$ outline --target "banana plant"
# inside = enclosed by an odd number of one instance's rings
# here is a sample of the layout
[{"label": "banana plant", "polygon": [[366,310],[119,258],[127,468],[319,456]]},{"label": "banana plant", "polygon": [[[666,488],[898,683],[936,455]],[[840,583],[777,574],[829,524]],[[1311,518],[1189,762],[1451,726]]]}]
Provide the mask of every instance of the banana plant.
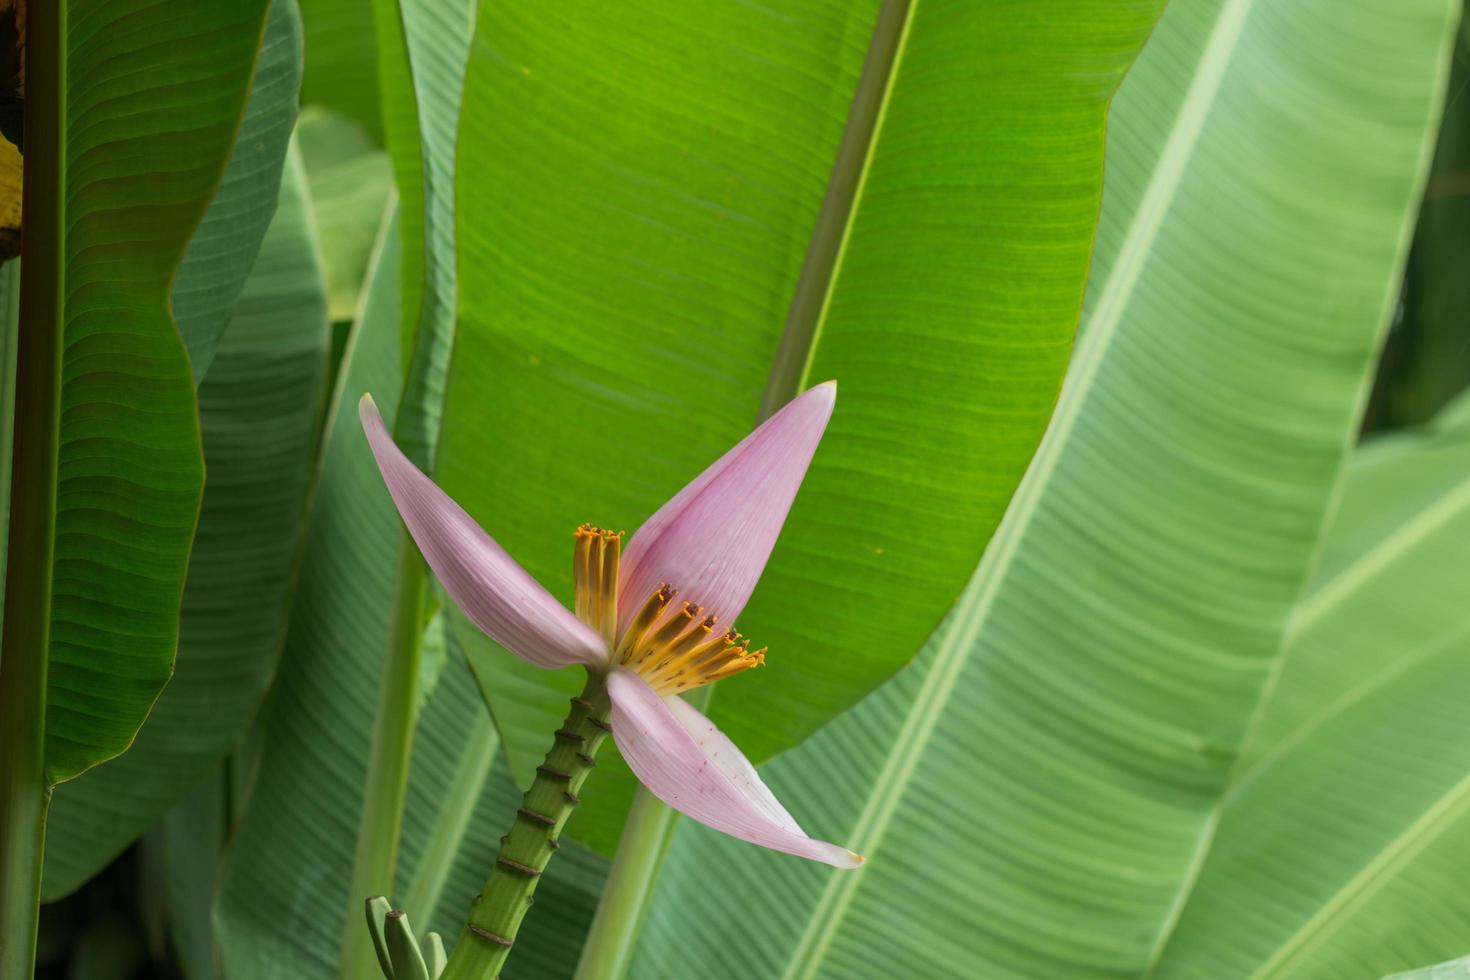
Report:
[{"label": "banana plant", "polygon": [[[1457,0],[1057,0],[562,4],[552,8],[458,0],[299,0],[217,5],[72,0],[23,10],[0,0],[0,131],[25,153],[24,263],[0,268],[0,426],[7,557],[0,682],[0,975],[30,970],[39,898],[79,978],[169,959],[190,980],[537,977],[1197,976],[1456,975],[1464,948],[1464,672],[1470,400],[1454,401],[1419,428],[1360,441],[1361,426],[1426,418],[1455,388],[1453,365],[1379,358],[1389,326],[1454,350],[1453,233]],[[139,896],[90,932],[66,924],[101,891]]]}]

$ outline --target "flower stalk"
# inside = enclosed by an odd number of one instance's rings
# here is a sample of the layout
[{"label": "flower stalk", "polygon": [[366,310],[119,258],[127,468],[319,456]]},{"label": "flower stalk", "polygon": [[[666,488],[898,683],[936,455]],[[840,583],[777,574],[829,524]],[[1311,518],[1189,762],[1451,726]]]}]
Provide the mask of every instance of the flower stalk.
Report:
[{"label": "flower stalk", "polygon": [[525,795],[480,895],[475,900],[466,926],[455,945],[441,980],[487,980],[496,976],[512,949],[522,919],[530,908],[538,881],[559,845],[560,832],[580,800],[579,793],[596,760],[597,751],[610,729],[611,704],[604,675],[591,671],[580,695],[571,699],[571,709]]}]

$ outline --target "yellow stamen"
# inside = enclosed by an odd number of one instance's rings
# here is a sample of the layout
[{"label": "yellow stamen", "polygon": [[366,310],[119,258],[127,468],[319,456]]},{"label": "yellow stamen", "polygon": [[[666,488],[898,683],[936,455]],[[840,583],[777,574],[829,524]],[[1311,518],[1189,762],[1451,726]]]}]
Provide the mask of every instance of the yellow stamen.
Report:
[{"label": "yellow stamen", "polygon": [[605,597],[603,612],[603,624],[602,633],[609,646],[613,644],[616,635],[618,574],[622,531],[615,534],[609,533],[605,536],[601,565],[600,584],[602,592]]},{"label": "yellow stamen", "polygon": [[675,674],[691,666],[706,661],[711,653],[724,649],[728,646],[727,634],[713,635],[714,617],[708,617],[699,627],[682,637],[678,648],[669,651],[669,656],[656,668],[660,673]]},{"label": "yellow stamen", "polygon": [[642,640],[645,634],[662,615],[664,611],[675,595],[675,590],[665,583],[647,600],[629,624],[616,653],[616,660],[625,663],[634,646]]},{"label": "yellow stamen", "polygon": [[577,617],[599,632],[610,647],[616,635],[618,572],[622,532],[613,532],[585,523],[575,533],[574,568],[575,592],[575,610]]},{"label": "yellow stamen", "polygon": [[659,606],[659,611],[648,616],[648,624],[635,634],[631,627],[619,649],[619,661],[635,670],[659,695],[668,695],[697,688],[759,665],[764,661],[765,649],[750,653],[747,642],[734,629],[718,634],[714,633],[715,617],[709,615],[700,621],[701,608],[686,602],[681,610],[659,621],[658,617],[674,592],[665,586],[644,605],[645,612]]},{"label": "yellow stamen", "polygon": [[592,536],[583,527],[575,535],[574,563],[575,601],[575,613],[578,618],[590,624],[592,600],[596,590],[590,581],[589,564]]},{"label": "yellow stamen", "polygon": [[686,603],[682,609],[648,632],[625,662],[635,667],[653,657],[664,657],[696,618],[697,613]]},{"label": "yellow stamen", "polygon": [[[713,630],[715,617],[709,616],[676,638],[669,646],[665,654],[668,659],[686,659],[706,643]],[[701,610],[696,606],[686,606],[694,619]]]}]

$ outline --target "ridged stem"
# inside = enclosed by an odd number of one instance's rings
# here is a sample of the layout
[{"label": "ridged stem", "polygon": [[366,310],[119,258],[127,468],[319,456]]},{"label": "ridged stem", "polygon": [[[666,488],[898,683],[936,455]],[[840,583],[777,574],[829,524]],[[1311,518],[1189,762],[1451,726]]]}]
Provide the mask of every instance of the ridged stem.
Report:
[{"label": "ridged stem", "polygon": [[610,703],[603,674],[590,673],[583,693],[572,699],[570,711],[522,801],[510,832],[503,838],[499,855],[460,935],[441,980],[489,980],[496,977],[510,953],[521,922],[533,901],[533,894],[540,877],[559,845],[558,838],[572,811],[580,801],[578,793],[595,764],[596,752],[609,731]]},{"label": "ridged stem", "polygon": [[[614,858],[580,956],[574,980],[619,980],[626,975],[663,858],[681,815],[639,785],[619,839]],[[686,697],[690,704],[706,714],[713,694],[714,684],[691,691]]]}]

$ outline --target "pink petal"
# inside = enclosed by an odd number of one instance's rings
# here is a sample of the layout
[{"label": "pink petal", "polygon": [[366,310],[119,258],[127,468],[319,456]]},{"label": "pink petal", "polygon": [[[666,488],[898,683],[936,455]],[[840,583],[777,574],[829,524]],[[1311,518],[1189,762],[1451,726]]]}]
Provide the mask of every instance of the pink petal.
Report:
[{"label": "pink petal", "polygon": [[674,586],[683,600],[700,604],[727,626],[739,615],[756,586],[834,408],[837,382],[826,382],[801,394],[724,455],[660,508],[634,535],[623,553],[619,589],[619,627],[622,631],[644,601],[664,582]]},{"label": "pink petal", "polygon": [[383,477],[406,526],[442,585],[472,622],[497,642],[536,666],[551,669],[577,664],[602,666],[607,658],[605,642],[546,591],[465,513],[457,504],[404,456],[392,439],[370,395],[360,401],[360,418]]},{"label": "pink petal", "polygon": [[809,838],[766,786],[738,748],[703,715],[678,697],[663,699],[633,671],[616,667],[608,676],[614,738],[623,757],[641,781],[655,796],[701,823],[750,843],[844,868],[856,868],[864,859],[843,847]]}]

